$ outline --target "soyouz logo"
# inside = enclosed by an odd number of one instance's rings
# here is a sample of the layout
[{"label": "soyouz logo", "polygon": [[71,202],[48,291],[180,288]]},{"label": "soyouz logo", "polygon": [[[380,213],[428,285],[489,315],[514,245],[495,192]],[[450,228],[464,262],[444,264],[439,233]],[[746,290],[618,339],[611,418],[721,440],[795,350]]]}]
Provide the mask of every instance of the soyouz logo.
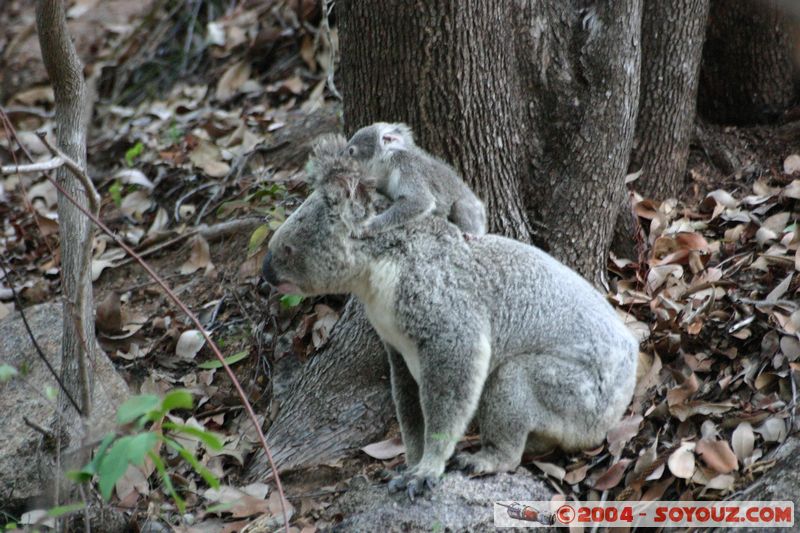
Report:
[{"label": "soyouz logo", "polygon": [[546,501],[500,501],[494,503],[494,526],[499,527],[536,527],[574,525],[585,526],[678,527],[756,527],[789,528],[794,526],[794,504],[790,501],[686,501],[614,502],[591,501],[581,502]]}]

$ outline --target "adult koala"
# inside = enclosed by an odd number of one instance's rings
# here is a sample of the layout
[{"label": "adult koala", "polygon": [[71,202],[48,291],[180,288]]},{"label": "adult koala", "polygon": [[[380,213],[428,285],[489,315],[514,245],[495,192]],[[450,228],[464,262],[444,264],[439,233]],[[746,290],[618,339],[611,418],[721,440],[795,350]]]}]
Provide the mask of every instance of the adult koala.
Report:
[{"label": "adult koala", "polygon": [[478,474],[515,469],[524,451],[539,452],[556,447],[573,450],[597,446],[625,411],[634,390],[638,344],[603,296],[579,275],[538,248],[492,234],[466,240],[459,229],[442,218],[431,215],[365,238],[355,238],[365,220],[389,205],[387,199],[376,193],[357,162],[342,153],[347,140],[340,136],[323,138],[318,143],[308,165],[315,190],[273,235],[263,266],[263,277],[282,291],[307,294],[353,293],[364,305],[368,319],[384,342],[390,362],[392,391],[406,451],[407,469],[390,482],[390,490],[407,489],[410,498],[435,484],[473,416],[478,418],[483,446],[476,454],[459,454],[455,464]]}]

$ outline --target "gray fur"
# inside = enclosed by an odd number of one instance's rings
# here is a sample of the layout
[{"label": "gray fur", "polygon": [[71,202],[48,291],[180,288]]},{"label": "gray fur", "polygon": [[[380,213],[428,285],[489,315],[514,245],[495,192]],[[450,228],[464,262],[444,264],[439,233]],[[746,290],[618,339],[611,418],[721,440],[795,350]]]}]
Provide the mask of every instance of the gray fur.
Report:
[{"label": "gray fur", "polygon": [[358,130],[347,144],[350,155],[366,165],[377,182],[378,191],[394,201],[388,209],[368,221],[363,233],[367,235],[378,233],[431,213],[447,218],[467,233],[478,236],[486,233],[486,218],[484,205],[464,182],[451,166],[423,150],[415,144],[411,129],[405,124],[379,122]]},{"label": "gray fur", "polygon": [[360,177],[350,171],[344,179],[316,179],[321,184],[272,236],[263,276],[275,286],[289,285],[305,294],[352,293],[364,304],[368,318],[388,348],[393,395],[410,468],[390,482],[390,489],[406,488],[411,496],[436,482],[473,417],[480,425],[482,448],[478,453],[459,455],[457,464],[478,474],[508,470],[518,466],[524,449],[540,452],[553,447],[575,450],[597,446],[624,412],[633,394],[638,345],[604,297],[580,276],[538,248],[492,234],[467,240],[460,230],[439,216],[425,216],[363,239],[353,237],[358,227],[386,204],[386,200],[369,187],[352,183]]}]

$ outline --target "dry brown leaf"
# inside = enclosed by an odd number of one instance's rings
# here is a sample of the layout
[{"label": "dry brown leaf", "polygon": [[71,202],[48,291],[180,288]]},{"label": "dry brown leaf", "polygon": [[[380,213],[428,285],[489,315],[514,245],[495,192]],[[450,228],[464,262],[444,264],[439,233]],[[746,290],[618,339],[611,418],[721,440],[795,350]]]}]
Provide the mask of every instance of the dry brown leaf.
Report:
[{"label": "dry brown leaf", "polygon": [[784,336],[781,338],[780,345],[781,351],[791,363],[800,358],[800,341],[797,337],[791,336]]},{"label": "dry brown leaf", "polygon": [[783,192],[783,196],[790,198],[796,199],[800,199],[800,180],[793,180],[790,184],[785,187]]},{"label": "dry brown leaf", "polygon": [[800,171],[800,155],[796,154],[790,154],[784,161],[783,167],[784,173],[790,175]]},{"label": "dry brown leaf", "polygon": [[755,439],[753,429],[750,423],[746,422],[741,422],[733,432],[731,439],[732,448],[738,460],[743,461],[749,457],[753,452]]},{"label": "dry brown leaf", "polygon": [[204,139],[197,139],[197,143],[193,150],[189,153],[189,160],[206,174],[211,177],[220,178],[226,176],[230,170],[230,166],[223,159],[221,149],[214,144]]},{"label": "dry brown leaf", "polygon": [[685,421],[690,417],[699,414],[705,415],[718,414],[722,414],[735,407],[735,404],[728,402],[713,402],[693,401],[685,404],[677,404],[669,407],[670,413],[681,421]]},{"label": "dry brown leaf", "polygon": [[618,457],[621,453],[626,443],[638,433],[640,424],[643,419],[643,416],[637,414],[625,418],[616,424],[612,429],[608,431],[607,438],[609,444],[608,447],[609,451],[613,456]]},{"label": "dry brown leaf", "polygon": [[317,318],[311,330],[312,336],[312,343],[317,350],[324,345],[327,341],[333,328],[339,319],[339,314],[329,307],[323,304],[317,304],[315,307],[315,313]]},{"label": "dry brown leaf", "polygon": [[613,488],[619,484],[625,473],[627,466],[631,463],[631,459],[622,459],[613,465],[595,481],[594,486],[595,490],[607,490]]},{"label": "dry brown leaf", "polygon": [[239,61],[228,67],[218,81],[216,89],[216,96],[218,100],[225,101],[233,97],[247,80],[251,77],[251,66],[249,61]]},{"label": "dry brown leaf", "polygon": [[794,274],[790,273],[787,277],[770,292],[765,299],[766,301],[770,302],[774,302],[782,298],[788,289],[791,283]]},{"label": "dry brown leaf", "polygon": [[695,450],[702,458],[705,463],[719,474],[727,474],[739,468],[737,458],[726,441],[722,440],[710,440],[702,439],[697,442]]},{"label": "dry brown leaf", "polygon": [[200,269],[204,269],[207,274],[215,267],[211,261],[209,244],[203,236],[198,234],[192,238],[192,246],[189,259],[180,267],[179,272],[184,275],[193,273]]},{"label": "dry brown leaf", "polygon": [[709,479],[705,486],[705,489],[712,490],[719,490],[729,492],[733,490],[735,482],[735,478],[733,475],[725,474],[721,474]]},{"label": "dry brown leaf", "polygon": [[563,480],[566,475],[566,471],[563,467],[547,462],[533,461],[533,464],[536,466],[546,474],[560,481]]},{"label": "dry brown leaf", "polygon": [[695,457],[693,451],[695,447],[695,443],[691,442],[683,442],[679,448],[672,453],[668,459],[667,464],[670,471],[674,476],[683,479],[690,479],[695,471]]},{"label": "dry brown leaf", "polygon": [[669,406],[680,404],[685,402],[699,390],[699,384],[696,375],[692,373],[679,385],[669,390],[667,394],[667,401]]},{"label": "dry brown leaf", "polygon": [[124,214],[138,222],[142,220],[143,214],[150,209],[154,202],[150,196],[149,192],[140,189],[133,192],[124,197],[120,206],[120,209]]},{"label": "dry brown leaf", "polygon": [[200,331],[195,329],[191,329],[183,332],[178,340],[175,351],[178,357],[185,360],[193,360],[205,343],[205,339]]},{"label": "dry brown leaf", "polygon": [[782,442],[785,440],[787,433],[786,424],[783,420],[776,417],[770,417],[762,425],[754,430],[761,435],[765,442]]},{"label": "dry brown leaf", "polygon": [[589,464],[584,464],[567,472],[564,478],[565,482],[571,485],[575,485],[579,483],[585,479],[588,472]]},{"label": "dry brown leaf", "polygon": [[395,437],[386,440],[370,444],[361,448],[361,450],[371,457],[380,460],[388,460],[396,457],[405,452],[405,447],[399,437]]}]

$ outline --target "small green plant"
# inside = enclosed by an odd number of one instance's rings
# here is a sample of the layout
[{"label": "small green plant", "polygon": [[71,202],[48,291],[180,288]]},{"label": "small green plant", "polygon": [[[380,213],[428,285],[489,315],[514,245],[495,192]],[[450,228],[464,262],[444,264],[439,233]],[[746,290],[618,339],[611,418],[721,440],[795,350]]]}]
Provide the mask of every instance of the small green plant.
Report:
[{"label": "small green plant", "polygon": [[281,296],[280,301],[281,306],[286,309],[292,308],[297,306],[303,301],[304,297],[300,295],[288,294]]},{"label": "small green plant", "polygon": [[128,149],[125,153],[124,159],[127,166],[132,167],[136,159],[143,153],[144,149],[144,145],[141,141],[137,141],[133,146]]},{"label": "small green plant", "polygon": [[[249,352],[248,350],[244,350],[237,353],[224,359],[229,366],[234,364],[244,359],[248,356]],[[198,368],[206,370],[221,368],[222,364],[219,360],[215,359],[211,359],[198,365]]]},{"label": "small green plant", "polygon": [[120,180],[115,180],[109,187],[109,193],[116,206],[120,208],[122,201],[122,191],[123,187]]},{"label": "small green plant", "polygon": [[167,131],[167,138],[171,144],[176,144],[182,139],[184,135],[184,131],[174,122],[173,122]]},{"label": "small green plant", "polygon": [[10,365],[6,364],[0,364],[0,382],[4,382],[9,380],[18,374],[18,372],[16,368]]},{"label": "small green plant", "polygon": [[120,407],[117,414],[117,424],[130,431],[126,434],[109,433],[102,440],[91,462],[80,470],[68,473],[69,478],[82,483],[89,482],[96,476],[101,495],[108,502],[115,484],[125,473],[129,465],[142,466],[146,457],[150,459],[161,477],[166,491],[174,500],[181,513],[185,512],[185,504],[173,486],[164,462],[158,454],[159,445],[163,444],[178,453],[212,488],[219,488],[219,480],[173,437],[181,434],[201,440],[211,450],[219,450],[223,447],[220,439],[212,433],[199,428],[172,422],[166,418],[173,410],[193,408],[193,399],[188,391],[179,389],[168,393],[163,399],[155,395],[146,394],[133,397]]}]

